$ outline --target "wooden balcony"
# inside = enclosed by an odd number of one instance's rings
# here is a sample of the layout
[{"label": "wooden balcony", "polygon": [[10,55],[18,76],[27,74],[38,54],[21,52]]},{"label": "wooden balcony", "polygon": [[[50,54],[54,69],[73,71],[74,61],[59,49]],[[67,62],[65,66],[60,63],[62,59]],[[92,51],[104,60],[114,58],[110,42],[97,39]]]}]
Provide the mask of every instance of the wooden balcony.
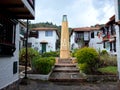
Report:
[{"label": "wooden balcony", "polygon": [[35,0],[0,0],[0,14],[6,15],[12,18],[17,19],[34,19],[35,15]]},{"label": "wooden balcony", "polygon": [[30,31],[29,36],[29,37],[33,37],[38,38],[38,31]]}]

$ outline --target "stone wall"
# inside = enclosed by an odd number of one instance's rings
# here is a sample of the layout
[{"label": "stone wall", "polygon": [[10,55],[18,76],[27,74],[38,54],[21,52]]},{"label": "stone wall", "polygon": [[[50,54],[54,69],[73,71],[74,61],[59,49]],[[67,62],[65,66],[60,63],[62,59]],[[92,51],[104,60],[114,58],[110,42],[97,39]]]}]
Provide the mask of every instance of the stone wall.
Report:
[{"label": "stone wall", "polygon": [[118,80],[118,76],[114,75],[87,75],[87,82],[97,82],[110,81],[117,81]]}]

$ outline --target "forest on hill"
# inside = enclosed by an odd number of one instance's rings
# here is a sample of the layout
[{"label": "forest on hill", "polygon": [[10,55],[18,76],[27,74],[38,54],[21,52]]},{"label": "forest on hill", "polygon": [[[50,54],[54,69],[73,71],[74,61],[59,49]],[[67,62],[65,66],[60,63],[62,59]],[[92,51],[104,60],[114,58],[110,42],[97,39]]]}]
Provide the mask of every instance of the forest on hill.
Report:
[{"label": "forest on hill", "polygon": [[[51,23],[53,22],[41,22],[39,23],[33,23],[35,24],[31,23],[29,24],[29,28],[32,29],[33,28],[44,27],[57,28],[60,36],[61,29],[61,25],[57,26],[58,25]],[[71,32],[71,29],[73,28],[69,28],[69,32]]]}]

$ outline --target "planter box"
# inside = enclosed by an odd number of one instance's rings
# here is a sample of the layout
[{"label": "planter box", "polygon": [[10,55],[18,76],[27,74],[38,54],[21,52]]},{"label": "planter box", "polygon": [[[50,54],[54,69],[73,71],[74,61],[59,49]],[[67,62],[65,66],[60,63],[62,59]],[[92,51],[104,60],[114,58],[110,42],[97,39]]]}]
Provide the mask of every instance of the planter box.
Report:
[{"label": "planter box", "polygon": [[37,79],[44,80],[48,80],[51,73],[50,71],[50,73],[46,75],[40,74],[27,74],[28,78],[33,79]]},{"label": "planter box", "polygon": [[[50,73],[46,75],[42,74],[27,74],[27,77],[30,79],[35,79],[44,80],[48,80],[50,75],[51,75],[52,72],[54,67],[52,67],[52,69]],[[20,74],[20,78],[24,78],[25,74],[23,73],[26,71],[22,71]],[[29,68],[28,72],[30,70]]]}]

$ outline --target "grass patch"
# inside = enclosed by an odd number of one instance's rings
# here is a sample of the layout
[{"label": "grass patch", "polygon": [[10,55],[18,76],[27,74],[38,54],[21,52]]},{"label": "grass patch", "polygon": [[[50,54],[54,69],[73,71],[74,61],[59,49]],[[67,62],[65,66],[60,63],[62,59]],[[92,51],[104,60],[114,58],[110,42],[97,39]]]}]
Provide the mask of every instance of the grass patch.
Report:
[{"label": "grass patch", "polygon": [[104,74],[117,74],[117,67],[115,66],[106,66],[108,67],[99,68],[98,71]]}]

